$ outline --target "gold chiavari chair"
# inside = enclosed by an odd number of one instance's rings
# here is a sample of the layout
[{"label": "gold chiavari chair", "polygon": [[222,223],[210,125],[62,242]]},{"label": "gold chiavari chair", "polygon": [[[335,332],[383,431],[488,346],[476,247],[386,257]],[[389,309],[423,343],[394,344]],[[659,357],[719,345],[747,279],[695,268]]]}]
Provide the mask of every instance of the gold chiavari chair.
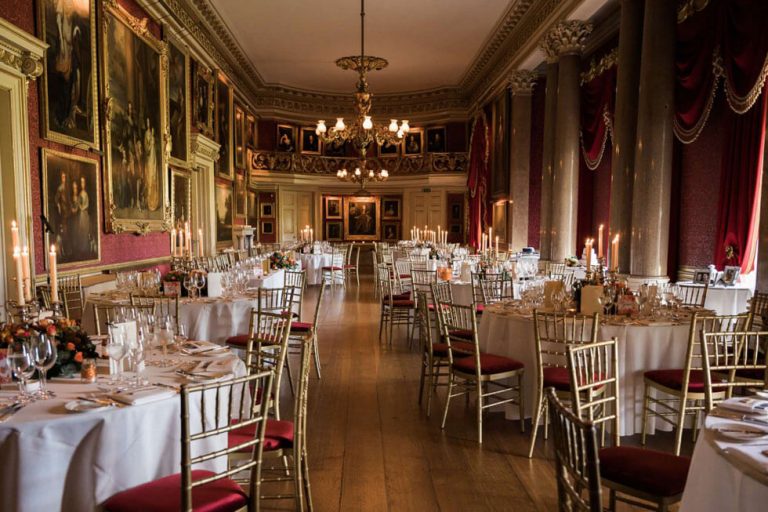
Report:
[{"label": "gold chiavari chair", "polygon": [[702,284],[678,284],[681,296],[680,301],[680,306],[697,307],[703,308],[706,301],[709,286],[709,282]]},{"label": "gold chiavari chair", "polygon": [[290,327],[290,335],[289,342],[291,347],[302,344],[305,338],[309,338],[313,345],[313,350],[316,373],[319,380],[321,377],[321,372],[318,348],[318,336],[319,318],[322,302],[325,292],[326,286],[321,284],[314,312],[313,321],[309,322],[293,321]]},{"label": "gold chiavari chair", "polygon": [[[620,434],[621,424],[619,400],[619,372],[616,338],[607,341],[567,346],[567,352],[571,391],[570,400],[576,417],[600,426],[605,440],[606,427],[611,427],[612,446],[599,449],[598,456],[602,484],[609,489],[609,510],[615,511],[617,500],[641,508],[666,512],[670,505],[680,501],[685,486],[691,459],[666,452],[634,447],[620,446]],[[555,390],[551,387],[549,393],[556,396]]]},{"label": "gold chiavari chair", "polygon": [[153,307],[155,316],[169,316],[173,322],[175,334],[179,332],[179,296],[173,296],[139,295],[131,293],[130,298],[131,306],[149,306]]},{"label": "gold chiavari chair", "polygon": [[133,305],[93,304],[94,314],[94,319],[96,331],[96,336],[103,336],[109,332],[108,327],[117,321],[119,316],[128,317],[135,317],[140,313],[149,313],[154,314],[154,305]]},{"label": "gold chiavari chair", "polygon": [[528,456],[533,456],[539,423],[544,419],[544,440],[548,438],[548,417],[546,411],[547,403],[544,399],[544,390],[552,386],[562,400],[570,399],[570,382],[567,366],[566,348],[570,344],[596,342],[599,325],[599,314],[590,316],[534,310],[534,334],[536,342],[536,398]]},{"label": "gold chiavari chair", "polygon": [[600,483],[600,470],[598,460],[596,432],[594,425],[590,422],[581,420],[560,402],[553,388],[548,388],[547,393],[548,409],[553,428],[553,434],[555,454],[555,469],[558,493],[559,512],[602,512],[602,491]]},{"label": "gold chiavari chair", "polygon": [[[267,421],[267,400],[260,400],[260,396],[270,396],[274,376],[269,372],[258,372],[241,378],[181,386],[181,472],[125,490],[107,499],[102,508],[108,512],[132,512],[138,510],[189,512],[196,510],[258,510],[259,503],[263,453]],[[238,452],[247,453],[247,458],[238,467],[216,472],[192,468],[202,463],[222,458]],[[217,449],[217,443],[210,443],[213,438],[244,428],[249,429],[249,435],[243,435],[234,442],[231,437],[227,448]],[[249,471],[246,493],[234,478],[237,473]],[[190,411],[201,410],[199,423],[193,420]],[[261,390],[257,394],[249,390]],[[205,413],[213,408],[211,415]]]},{"label": "gold chiavari chair", "polygon": [[389,266],[385,265],[379,265],[377,269],[379,276],[381,304],[379,338],[379,342],[386,325],[388,345],[392,345],[393,331],[395,325],[402,325],[406,326],[408,340],[410,345],[412,314],[415,308],[415,301],[411,299],[410,292],[405,296],[399,287],[397,282],[393,276]]},{"label": "gold chiavari chair", "polygon": [[[701,331],[712,333],[729,334],[751,330],[753,315],[749,313],[734,315],[701,315],[695,312],[691,318],[684,368],[650,370],[644,373],[644,398],[642,436],[641,441],[645,446],[648,416],[656,417],[675,428],[675,443],[674,454],[679,455],[681,448],[683,430],[686,417],[693,417],[693,440],[696,438],[700,413],[705,410],[706,388],[701,349],[698,337]],[[724,395],[724,390],[714,394],[713,399],[720,400]],[[662,394],[662,397],[652,396],[651,391]]]},{"label": "gold chiavari chair", "polygon": [[412,283],[411,274],[412,266],[411,261],[407,259],[396,259],[394,265],[394,276],[399,288],[404,292],[408,291],[412,291]]},{"label": "gold chiavari chair", "polygon": [[85,303],[85,298],[80,274],[75,275],[65,276],[58,277],[57,281],[60,298],[64,305],[65,309],[65,316],[73,320],[81,321],[84,313]]},{"label": "gold chiavari chair", "polygon": [[338,280],[344,286],[345,280],[344,267],[346,260],[347,245],[341,244],[337,244],[331,248],[331,264],[321,267],[322,282],[329,284],[333,287],[335,287]]},{"label": "gold chiavari chair", "polygon": [[768,328],[768,293],[756,291],[754,295],[750,300],[749,312],[753,313],[755,325],[760,327],[762,330]]},{"label": "gold chiavari chair", "polygon": [[566,265],[563,263],[556,263],[548,262],[547,264],[546,271],[549,277],[557,279],[563,277],[566,271]]},{"label": "gold chiavari chair", "polygon": [[[291,306],[294,302],[293,298],[294,288],[287,286],[283,288],[259,288],[257,293],[256,306],[251,311],[262,312],[266,312],[276,314],[281,314],[285,313],[291,316]],[[232,348],[241,350],[245,350],[247,344],[250,337],[250,331],[246,334],[240,334],[227,338],[225,343]]]},{"label": "gold chiavari chair", "polygon": [[[525,422],[524,417],[524,363],[511,358],[488,353],[481,353],[477,333],[477,314],[474,307],[443,303],[437,303],[436,308],[438,314],[442,315],[443,335],[448,347],[449,366],[448,389],[441,427],[445,428],[446,421],[451,399],[458,396],[475,394],[478,436],[478,443],[483,444],[482,414],[485,409],[510,403],[516,404],[519,408],[521,431],[524,431]],[[467,343],[471,343],[472,353],[462,358],[467,353],[460,349],[459,343]],[[506,379],[514,379],[514,384],[508,384]],[[491,385],[496,386],[494,390],[489,389]]]},{"label": "gold chiavari chair", "polygon": [[306,270],[287,270],[285,273],[285,287],[292,289],[293,308],[290,310],[300,321],[302,317],[302,308],[303,300],[306,289]]},{"label": "gold chiavari chair", "polygon": [[[431,285],[437,282],[437,271],[435,270],[418,269],[412,268],[411,273],[411,286],[418,303],[419,292],[423,293],[425,298],[427,297],[431,297]],[[427,304],[427,312],[434,310],[434,304]],[[424,323],[417,319],[415,326],[420,328]],[[420,315],[420,310],[417,306],[416,315]]]},{"label": "gold chiavari chair", "polygon": [[353,243],[349,245],[349,246],[345,262],[343,269],[345,281],[351,279],[354,274],[357,286],[359,287],[359,265],[361,246],[362,245]]},{"label": "gold chiavari chair", "polygon": [[730,398],[734,389],[751,385],[764,389],[768,389],[768,370],[766,364],[766,348],[768,348],[768,332],[754,332],[710,333],[702,331],[700,339],[702,359],[702,367],[705,383],[706,412],[710,411],[716,404],[718,397]]}]

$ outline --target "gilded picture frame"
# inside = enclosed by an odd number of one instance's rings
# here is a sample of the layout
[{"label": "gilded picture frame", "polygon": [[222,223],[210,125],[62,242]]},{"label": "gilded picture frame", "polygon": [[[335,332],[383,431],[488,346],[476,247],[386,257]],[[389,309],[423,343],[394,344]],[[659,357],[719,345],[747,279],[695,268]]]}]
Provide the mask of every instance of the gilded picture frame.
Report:
[{"label": "gilded picture frame", "polygon": [[168,47],[168,120],[171,142],[170,164],[188,168],[191,154],[191,140],[190,59],[188,47],[171,34],[167,34],[165,40]]},{"label": "gilded picture frame", "polygon": [[343,211],[342,196],[324,196],[324,201],[325,215],[326,219],[336,219],[341,220],[343,217]]},{"label": "gilded picture frame", "polygon": [[215,185],[216,229],[216,239],[217,247],[227,246],[231,246],[233,240],[234,210],[234,202],[233,191],[231,182],[226,182],[216,181]]},{"label": "gilded picture frame", "polygon": [[[257,135],[258,131],[256,118],[254,114],[249,111],[246,114],[246,128],[245,143],[247,148],[254,149],[257,147]],[[248,162],[246,160],[246,168]]]},{"label": "gilded picture frame", "polygon": [[233,101],[234,113],[234,124],[233,143],[235,154],[235,169],[244,169],[246,165],[245,124],[246,126],[246,113],[245,109],[239,101]]},{"label": "gilded picture frame", "polygon": [[403,156],[419,156],[424,154],[424,130],[421,128],[410,128],[410,131],[404,135],[402,143],[402,152]]},{"label": "gilded picture frame", "polygon": [[[56,244],[58,255],[58,263],[61,269],[96,263],[101,260],[101,185],[99,160],[43,148],[41,152],[42,184],[42,209],[48,229],[44,229],[45,247]],[[77,196],[69,182],[78,187]]]},{"label": "gilded picture frame", "polygon": [[400,197],[382,197],[382,219],[387,220],[399,220],[401,217],[402,206],[402,202]]},{"label": "gilded picture frame", "polygon": [[173,168],[171,170],[171,199],[173,222],[174,226],[183,225],[184,222],[191,222],[191,175],[189,171]]},{"label": "gilded picture frame", "polygon": [[330,221],[325,223],[325,241],[343,241],[343,221]]},{"label": "gilded picture frame", "polygon": [[232,111],[233,107],[233,98],[232,89],[224,76],[219,74],[216,84],[216,107],[215,124],[216,140],[220,145],[220,156],[216,164],[217,173],[220,178],[231,180],[234,178],[232,125],[233,119]]},{"label": "gilded picture frame", "polygon": [[314,127],[300,127],[299,133],[300,133],[300,154],[318,155],[322,155],[322,142],[316,133]]},{"label": "gilded picture frame", "polygon": [[204,135],[210,138],[214,138],[215,94],[216,81],[214,72],[198,61],[194,61],[194,67],[193,102],[193,118],[197,129]]},{"label": "gilded picture frame", "polygon": [[[100,147],[97,43],[96,0],[85,0],[80,2],[67,13],[61,11],[63,4],[56,0],[38,0],[38,24],[41,38],[49,45],[46,51],[45,67],[41,80],[40,98],[42,135],[45,139],[86,149]],[[66,41],[70,51],[62,51],[62,41]],[[88,13],[82,10],[87,5]]]},{"label": "gilded picture frame", "polygon": [[277,151],[282,152],[295,152],[297,147],[297,127],[289,124],[277,124]]},{"label": "gilded picture frame", "polygon": [[380,197],[344,196],[344,239],[352,241],[376,241],[380,239],[381,214],[380,207]]},{"label": "gilded picture frame", "polygon": [[246,218],[248,213],[247,206],[247,178],[242,172],[237,171],[235,175],[234,186],[235,214],[235,218]]},{"label": "gilded picture frame", "polygon": [[427,153],[442,153],[446,152],[446,126],[433,126],[426,129],[426,149]]},{"label": "gilded picture frame", "polygon": [[147,27],[148,20],[134,17],[114,0],[105,0],[100,11],[102,41],[101,82],[104,111],[103,131],[105,171],[105,213],[107,230],[114,233],[133,232],[142,235],[153,232],[170,230],[172,221],[171,210],[168,199],[168,165],[170,149],[167,113],[167,87],[168,49],[166,44],[151,34]]}]

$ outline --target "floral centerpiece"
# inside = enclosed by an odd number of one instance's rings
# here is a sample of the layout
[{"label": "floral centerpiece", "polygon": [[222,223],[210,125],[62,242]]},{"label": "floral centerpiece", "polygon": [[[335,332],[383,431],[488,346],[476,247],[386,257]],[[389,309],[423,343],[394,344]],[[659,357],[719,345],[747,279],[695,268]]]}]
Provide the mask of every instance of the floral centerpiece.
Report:
[{"label": "floral centerpiece", "polygon": [[179,270],[171,270],[162,277],[163,285],[163,293],[167,296],[177,295],[180,296],[186,296],[186,290],[184,289],[183,282],[187,274],[186,272]]},{"label": "floral centerpiece", "polygon": [[567,267],[575,267],[579,265],[579,259],[575,256],[569,256],[565,258],[564,263],[565,263]]},{"label": "floral centerpiece", "polygon": [[58,319],[42,319],[37,323],[26,326],[21,324],[7,323],[0,325],[0,349],[5,349],[10,343],[22,341],[29,342],[33,335],[43,333],[54,338],[57,351],[57,360],[55,364],[48,372],[49,377],[79,373],[82,361],[86,358],[98,358],[96,347],[87,335],[75,321],[64,318]]},{"label": "floral centerpiece", "polygon": [[293,256],[280,251],[276,251],[269,256],[270,268],[274,270],[279,269],[294,269],[297,265],[296,261]]}]

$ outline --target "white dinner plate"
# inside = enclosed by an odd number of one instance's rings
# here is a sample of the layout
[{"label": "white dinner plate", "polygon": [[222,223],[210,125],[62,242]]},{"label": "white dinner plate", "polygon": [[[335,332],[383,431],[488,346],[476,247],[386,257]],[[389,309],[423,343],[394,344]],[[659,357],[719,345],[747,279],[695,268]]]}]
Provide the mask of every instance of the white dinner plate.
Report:
[{"label": "white dinner plate", "polygon": [[768,428],[763,428],[759,426],[744,423],[724,422],[713,426],[712,429],[717,434],[730,440],[741,441],[751,441],[768,438]]},{"label": "white dinner plate", "polygon": [[755,392],[756,396],[757,396],[764,399],[768,399],[768,391],[757,391]]},{"label": "white dinner plate", "polygon": [[86,400],[81,400],[73,400],[65,404],[65,409],[70,412],[75,413],[79,413],[92,412],[110,409],[112,406],[99,403]]}]

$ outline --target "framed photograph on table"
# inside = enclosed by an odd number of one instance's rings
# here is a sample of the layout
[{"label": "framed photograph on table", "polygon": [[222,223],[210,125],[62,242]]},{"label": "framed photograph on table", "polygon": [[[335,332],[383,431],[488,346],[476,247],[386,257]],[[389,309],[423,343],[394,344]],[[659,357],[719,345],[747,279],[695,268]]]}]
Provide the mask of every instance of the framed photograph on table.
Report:
[{"label": "framed photograph on table", "polygon": [[58,263],[63,267],[100,261],[100,222],[101,216],[100,199],[101,195],[99,161],[43,148],[42,153],[42,176],[43,212],[53,232],[45,234],[45,248],[55,243],[58,250]]},{"label": "framed photograph on table", "polygon": [[320,155],[322,144],[316,132],[314,127],[301,127],[301,139],[300,154]]},{"label": "framed photograph on table", "polygon": [[387,220],[399,220],[401,217],[401,198],[385,197],[382,200],[382,219]]},{"label": "framed photograph on table", "polygon": [[380,197],[373,197],[344,196],[344,239],[354,241],[375,241],[380,239]]},{"label": "framed photograph on table", "polygon": [[215,185],[216,197],[215,195],[216,218],[216,240],[218,245],[231,245],[233,238],[233,229],[232,231],[234,217],[233,212],[233,193],[231,183],[217,181]]},{"label": "framed photograph on table", "polygon": [[343,218],[342,211],[342,196],[324,196],[325,206],[325,215],[326,219],[337,219],[341,220]]},{"label": "framed photograph on table", "polygon": [[694,271],[693,282],[695,284],[707,285],[710,281],[710,269],[698,269]]},{"label": "framed photograph on table", "polygon": [[56,0],[38,0],[40,37],[47,43],[44,74],[41,78],[40,96],[42,111],[41,119],[43,138],[70,145],[84,145],[90,148],[99,148],[99,122],[97,66],[96,0],[81,0],[73,8],[69,3]]},{"label": "framed photograph on table", "polygon": [[722,274],[721,281],[723,285],[728,286],[735,286],[739,278],[740,272],[740,266],[725,266]]},{"label": "framed photograph on table", "polygon": [[106,220],[109,230],[116,233],[131,231],[142,234],[154,231],[170,230],[172,220],[168,200],[168,156],[163,142],[168,124],[167,113],[167,52],[164,44],[145,29],[146,21],[134,17],[115,2],[103,3],[100,19],[102,26],[102,94],[107,113],[104,123],[105,193]]},{"label": "framed photograph on table", "polygon": [[334,221],[330,222],[325,222],[325,241],[343,241],[343,222],[339,221]]},{"label": "framed photograph on table", "polygon": [[426,132],[427,144],[427,152],[432,153],[441,153],[446,152],[446,128],[442,126],[438,127],[434,127],[428,128]]}]

